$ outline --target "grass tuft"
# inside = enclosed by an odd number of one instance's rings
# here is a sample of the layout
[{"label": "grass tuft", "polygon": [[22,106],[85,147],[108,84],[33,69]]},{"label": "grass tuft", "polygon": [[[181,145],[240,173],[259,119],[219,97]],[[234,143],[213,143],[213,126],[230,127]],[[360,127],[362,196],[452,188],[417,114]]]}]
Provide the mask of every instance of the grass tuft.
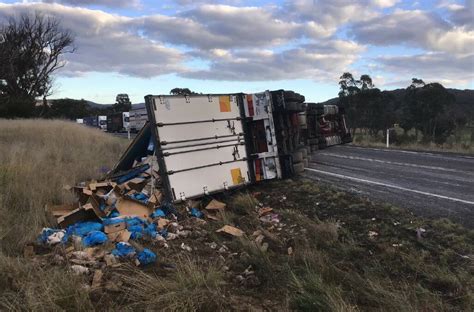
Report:
[{"label": "grass tuft", "polygon": [[126,301],[125,305],[130,308],[156,307],[154,309],[165,311],[220,311],[226,308],[226,302],[223,291],[222,286],[224,284],[223,275],[215,266],[202,266],[194,259],[183,257],[176,262],[177,268],[175,273],[165,277],[155,275],[146,273],[139,269],[131,267],[127,268],[127,272],[121,275],[120,279],[123,283],[122,291]]}]

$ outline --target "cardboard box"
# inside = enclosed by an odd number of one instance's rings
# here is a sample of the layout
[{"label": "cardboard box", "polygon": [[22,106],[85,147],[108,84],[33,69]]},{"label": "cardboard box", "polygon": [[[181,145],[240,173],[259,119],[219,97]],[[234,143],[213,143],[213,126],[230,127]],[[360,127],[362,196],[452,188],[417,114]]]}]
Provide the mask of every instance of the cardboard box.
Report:
[{"label": "cardboard box", "polygon": [[68,227],[69,226],[81,221],[87,221],[100,220],[95,212],[92,208],[92,207],[86,204],[82,207],[74,210],[69,213],[66,215],[59,217],[57,220],[58,225],[63,229]]},{"label": "cardboard box", "polygon": [[134,217],[134,216],[146,219],[153,213],[153,209],[142,203],[138,201],[128,198],[123,197],[117,200],[116,207],[117,210],[121,216],[127,216]]},{"label": "cardboard box", "polygon": [[126,224],[124,220],[123,222],[107,225],[104,226],[104,232],[107,234],[118,232],[123,230],[126,229]]},{"label": "cardboard box", "polygon": [[68,214],[79,207],[80,206],[76,203],[77,204],[67,204],[50,206],[46,206],[46,209],[53,217],[58,218]]},{"label": "cardboard box", "polygon": [[132,233],[125,229],[117,232],[107,234],[108,238],[111,242],[128,242]]}]

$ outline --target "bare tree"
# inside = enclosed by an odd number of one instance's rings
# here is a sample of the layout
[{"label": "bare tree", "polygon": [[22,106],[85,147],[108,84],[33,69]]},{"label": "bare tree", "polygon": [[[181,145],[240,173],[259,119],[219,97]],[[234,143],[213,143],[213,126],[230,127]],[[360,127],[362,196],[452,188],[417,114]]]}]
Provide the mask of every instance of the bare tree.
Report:
[{"label": "bare tree", "polygon": [[47,17],[37,13],[33,15],[24,14],[17,18],[10,18],[6,24],[0,27],[0,32],[3,36],[3,43],[0,43],[0,114],[7,117],[24,116],[31,114],[35,98],[44,98],[49,95],[52,87],[52,73],[66,64],[61,57],[64,53],[72,53],[76,50],[73,46],[73,37],[70,31],[61,28],[59,20],[53,17]]}]

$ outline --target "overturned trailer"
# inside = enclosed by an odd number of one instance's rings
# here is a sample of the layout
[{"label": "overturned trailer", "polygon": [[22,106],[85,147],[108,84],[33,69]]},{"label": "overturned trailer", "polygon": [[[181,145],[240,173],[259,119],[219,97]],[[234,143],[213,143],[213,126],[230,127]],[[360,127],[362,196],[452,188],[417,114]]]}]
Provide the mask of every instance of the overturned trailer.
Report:
[{"label": "overturned trailer", "polygon": [[109,175],[110,178],[121,175],[137,166],[143,158],[156,158],[155,166],[159,176],[156,180],[156,184],[166,200],[176,202],[211,194],[265,180],[285,178],[303,171],[309,152],[308,135],[304,133],[300,115],[308,113],[304,96],[292,91],[279,90],[250,94],[244,94],[174,95],[145,96],[145,100],[149,122],[145,125]]}]

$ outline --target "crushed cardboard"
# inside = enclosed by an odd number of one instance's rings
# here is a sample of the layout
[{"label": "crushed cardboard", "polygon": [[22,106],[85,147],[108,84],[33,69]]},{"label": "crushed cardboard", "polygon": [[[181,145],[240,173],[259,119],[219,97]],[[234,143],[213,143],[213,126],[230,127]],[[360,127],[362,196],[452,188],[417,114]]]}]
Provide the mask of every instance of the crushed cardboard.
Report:
[{"label": "crushed cardboard", "polygon": [[128,198],[123,197],[118,200],[116,204],[116,208],[121,216],[128,217],[137,217],[147,219],[153,213],[153,209],[146,205],[138,201]]},{"label": "crushed cardboard", "polygon": [[236,237],[241,237],[246,233],[241,230],[235,227],[228,225],[226,225],[221,228],[217,230],[216,231],[216,232],[221,233],[226,233]]},{"label": "crushed cardboard", "polygon": [[205,210],[217,210],[221,211],[225,209],[226,208],[226,204],[221,202],[214,199],[206,206]]}]

